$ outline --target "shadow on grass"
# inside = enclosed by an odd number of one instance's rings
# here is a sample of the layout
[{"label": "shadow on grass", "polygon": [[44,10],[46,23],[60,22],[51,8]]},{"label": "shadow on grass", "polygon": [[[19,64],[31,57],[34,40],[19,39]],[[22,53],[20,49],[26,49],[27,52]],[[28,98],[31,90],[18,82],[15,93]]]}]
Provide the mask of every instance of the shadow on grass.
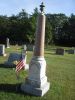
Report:
[{"label": "shadow on grass", "polygon": [[30,95],[26,93],[25,93],[22,91],[21,90],[20,86],[21,88],[21,84],[2,84],[4,83],[0,84],[0,92],[5,92],[18,94],[26,95],[29,96],[27,95],[31,96],[33,95]]},{"label": "shadow on grass", "polygon": [[15,68],[17,66],[13,65],[10,65],[0,64],[0,68]]}]

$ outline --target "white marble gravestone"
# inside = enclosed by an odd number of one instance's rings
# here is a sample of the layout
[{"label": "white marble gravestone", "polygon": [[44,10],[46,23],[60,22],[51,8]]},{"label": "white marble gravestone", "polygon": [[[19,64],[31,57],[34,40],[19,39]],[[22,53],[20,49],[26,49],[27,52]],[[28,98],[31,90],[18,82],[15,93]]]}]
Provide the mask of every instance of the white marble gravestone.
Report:
[{"label": "white marble gravestone", "polygon": [[24,66],[25,64],[24,68],[25,70],[29,70],[29,64],[27,64],[27,52],[28,51],[24,50],[22,52],[22,58],[24,58]]},{"label": "white marble gravestone", "polygon": [[26,52],[27,48],[26,45],[23,45],[23,50],[25,50]]},{"label": "white marble gravestone", "polygon": [[5,51],[5,45],[0,45],[0,56],[6,56]]}]

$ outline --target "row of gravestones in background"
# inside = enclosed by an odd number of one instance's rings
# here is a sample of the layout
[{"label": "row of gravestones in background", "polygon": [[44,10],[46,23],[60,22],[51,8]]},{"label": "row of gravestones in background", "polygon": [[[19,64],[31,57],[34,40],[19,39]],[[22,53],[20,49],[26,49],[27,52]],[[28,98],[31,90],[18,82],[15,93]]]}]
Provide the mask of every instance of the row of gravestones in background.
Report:
[{"label": "row of gravestones in background", "polygon": [[[57,48],[56,50],[56,54],[63,55],[64,55],[65,52],[68,52],[68,54],[75,54],[75,49],[64,50],[63,48]],[[24,45],[23,46],[23,50],[32,51],[34,50],[34,46],[32,45],[26,45],[28,46]],[[0,56],[5,56],[6,55],[5,52],[5,45],[0,45]]]},{"label": "row of gravestones in background", "polygon": [[[6,56],[5,51],[5,45],[1,44],[3,45],[0,45],[0,56]],[[24,45],[23,46],[22,48],[24,49],[22,50],[33,51],[34,47],[33,45],[26,45],[28,46]],[[9,48],[11,47],[6,47]]]},{"label": "row of gravestones in background", "polygon": [[[8,60],[5,62],[5,65],[9,65],[9,66],[12,66],[16,64],[14,63],[15,61],[20,61],[21,60],[21,56],[23,54],[24,59],[26,59],[26,56],[25,53],[27,48],[26,45],[24,45],[22,54],[19,54],[19,53],[10,53],[10,55],[9,55]],[[56,54],[58,54],[58,55],[64,55],[65,52],[68,52],[69,54],[75,54],[75,50],[74,49],[70,49],[70,50],[65,50],[63,48],[58,48],[54,50],[56,51]],[[6,54],[5,54],[5,45],[0,45],[0,56],[6,56]],[[32,49],[33,50],[33,48],[31,48],[32,46],[31,47],[29,46],[28,47],[30,47],[31,49],[30,50]],[[29,68],[27,67],[27,69]],[[34,46],[33,46],[34,47]]]},{"label": "row of gravestones in background", "polygon": [[[57,48],[56,50],[56,54],[63,55],[64,55],[65,52],[68,52],[68,54],[75,54],[75,49],[65,50],[62,48]],[[23,50],[32,51],[34,50],[34,46],[32,45],[26,45],[28,46],[24,45],[23,46]],[[6,55],[5,52],[5,45],[0,45],[0,56],[5,56]]]},{"label": "row of gravestones in background", "polygon": [[[13,52],[9,54],[8,60],[4,63],[5,65],[9,66],[13,67],[12,66],[16,65],[16,62],[19,62],[21,59],[22,56],[25,61],[26,59],[26,51],[27,49],[31,51],[32,49],[33,51],[34,47],[33,45],[30,46],[29,44],[28,46],[24,45],[23,44],[22,51],[21,53],[15,53],[17,52],[13,53]],[[5,45],[0,45],[0,56],[6,56],[5,51]],[[27,63],[25,69],[28,69],[28,65]]]},{"label": "row of gravestones in background", "polygon": [[56,50],[56,54],[60,55],[64,55],[65,51],[66,52],[69,54],[75,54],[75,50],[73,49],[65,50],[62,48],[57,48]]},{"label": "row of gravestones in background", "polygon": [[[24,68],[26,70],[30,69],[29,68],[29,65],[26,63],[25,63],[26,61],[26,56],[27,58],[26,51],[27,50],[23,50],[26,48],[24,48],[21,53],[10,53],[7,61],[5,61],[4,65],[6,65],[6,67],[12,67],[16,65],[22,58],[25,64],[23,64],[25,65]],[[0,45],[0,56],[6,56],[5,51],[5,45]]]}]

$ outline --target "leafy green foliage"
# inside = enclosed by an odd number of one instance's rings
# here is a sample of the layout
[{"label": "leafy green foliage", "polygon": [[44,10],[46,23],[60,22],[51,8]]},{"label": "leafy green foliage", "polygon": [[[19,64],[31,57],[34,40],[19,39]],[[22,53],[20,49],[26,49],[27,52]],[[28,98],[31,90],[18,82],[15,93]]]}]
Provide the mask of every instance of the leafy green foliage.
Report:
[{"label": "leafy green foliage", "polygon": [[[33,15],[29,15],[24,9],[16,15],[13,15],[9,17],[5,16],[0,16],[0,43],[5,43],[7,37],[10,38],[11,44],[16,44],[16,43],[20,44],[27,43],[33,44],[35,40],[35,35],[37,23],[37,19],[39,12],[37,8],[35,8],[33,13],[31,14]],[[75,15],[72,14],[70,17],[68,17],[64,14],[60,13],[61,14],[46,14],[46,28],[45,43],[48,44],[54,44],[71,46],[75,46],[75,27],[74,29],[75,25]]]}]

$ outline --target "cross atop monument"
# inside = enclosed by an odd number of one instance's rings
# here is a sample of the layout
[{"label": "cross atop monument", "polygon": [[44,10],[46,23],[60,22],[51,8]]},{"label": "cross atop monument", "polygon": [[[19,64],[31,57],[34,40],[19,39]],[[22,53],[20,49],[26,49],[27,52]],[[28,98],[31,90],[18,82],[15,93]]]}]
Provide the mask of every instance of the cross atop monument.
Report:
[{"label": "cross atop monument", "polygon": [[41,13],[44,13],[44,8],[45,6],[43,2],[42,2],[40,6],[40,9]]}]

